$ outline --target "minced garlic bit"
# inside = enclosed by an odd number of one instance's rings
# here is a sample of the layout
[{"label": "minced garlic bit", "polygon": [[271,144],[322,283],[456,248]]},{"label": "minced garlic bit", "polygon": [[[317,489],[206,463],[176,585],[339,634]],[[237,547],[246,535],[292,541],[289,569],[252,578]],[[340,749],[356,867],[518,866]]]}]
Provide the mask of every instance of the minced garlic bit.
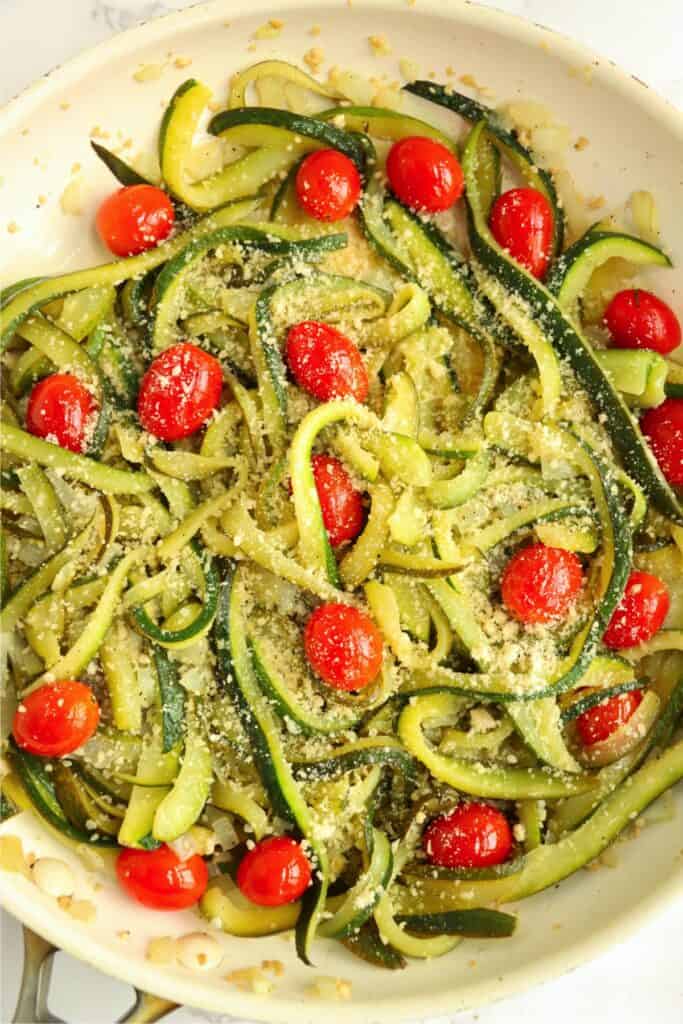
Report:
[{"label": "minced garlic bit", "polygon": [[96,918],[96,907],[90,900],[75,900],[71,896],[65,895],[58,897],[57,901],[59,906],[74,919],[83,923],[92,923]]},{"label": "minced garlic bit", "polygon": [[178,69],[184,69],[192,64],[192,58],[183,56],[179,56],[174,59],[174,67]]},{"label": "minced garlic bit", "polygon": [[32,878],[38,888],[45,893],[56,898],[67,896],[72,896],[75,888],[75,881],[73,873],[68,864],[60,859],[48,857],[36,859],[31,869]]},{"label": "minced garlic bit", "polygon": [[574,149],[578,151],[582,151],[589,146],[589,140],[586,136],[581,136],[576,139],[574,145]]},{"label": "minced garlic bit", "polygon": [[59,105],[60,109],[63,111],[70,109],[71,105],[68,101],[62,101]]},{"label": "minced garlic bit", "polygon": [[140,83],[159,80],[161,77],[165,68],[165,63],[151,63],[140,66],[133,74],[133,79]]},{"label": "minced garlic bit", "polygon": [[591,210],[595,210],[603,208],[606,204],[606,198],[602,195],[597,195],[599,196],[594,196],[589,199],[586,204],[587,208]]},{"label": "minced garlic bit", "polygon": [[8,233],[13,234],[17,233],[20,229],[18,224],[14,221],[12,221],[7,224],[7,229]]},{"label": "minced garlic bit", "polygon": [[368,41],[375,56],[387,56],[392,53],[392,49],[388,41],[384,35],[372,35],[368,37]]},{"label": "minced garlic bit", "polygon": [[24,853],[22,841],[18,836],[10,835],[2,835],[0,838],[0,870],[19,874],[30,880],[31,876],[26,857]]},{"label": "minced garlic bit", "polygon": [[255,966],[235,970],[226,976],[225,980],[233,984],[242,991],[255,993],[261,995],[267,995],[273,990],[274,986],[273,982],[268,978],[260,967]]},{"label": "minced garlic bit", "polygon": [[267,959],[262,961],[261,966],[263,970],[272,972],[276,977],[280,977],[284,975],[285,969],[284,963],[279,960],[269,960]]},{"label": "minced garlic bit", "polygon": [[60,205],[62,212],[68,215],[78,215],[82,214],[89,191],[84,179],[81,175],[75,175],[71,181],[67,184],[60,197]]},{"label": "minced garlic bit", "polygon": [[313,47],[304,54],[303,59],[304,62],[314,73],[318,71],[325,59],[324,52],[320,47]]},{"label": "minced garlic bit", "polygon": [[399,70],[401,75],[408,81],[412,81],[418,78],[420,73],[419,65],[413,60],[406,58],[401,58],[399,61]]},{"label": "minced garlic bit", "polygon": [[95,139],[99,139],[106,140],[110,138],[110,134],[107,130],[102,129],[100,125],[95,125],[91,130],[90,134],[91,138]]},{"label": "minced garlic bit", "polygon": [[284,26],[284,22],[276,18],[272,18],[268,22],[256,29],[251,38],[257,40],[261,40],[273,38],[279,36]]},{"label": "minced garlic bit", "polygon": [[473,731],[479,733],[488,731],[496,727],[497,723],[496,719],[484,708],[473,708],[470,713],[470,722]]},{"label": "minced garlic bit", "polygon": [[523,842],[526,837],[526,827],[521,823],[519,822],[514,825],[512,830],[514,838],[518,842]]},{"label": "minced garlic bit", "polygon": [[178,938],[176,944],[176,952],[177,960],[185,967],[195,970],[209,970],[218,966],[223,958],[223,950],[218,941],[212,936],[203,932],[192,932]]},{"label": "minced garlic bit", "polygon": [[306,988],[306,994],[311,997],[321,999],[327,1001],[345,1001],[351,999],[352,989],[352,985],[350,981],[339,978],[322,976]]},{"label": "minced garlic bit", "polygon": [[129,930],[121,930],[116,932],[117,939],[122,942],[126,942],[130,939],[131,933]]},{"label": "minced garlic bit", "polygon": [[161,936],[150,939],[147,945],[145,954],[145,958],[148,962],[159,965],[168,965],[175,962],[177,949],[177,940],[170,936]]},{"label": "minced garlic bit", "polygon": [[308,31],[308,35],[315,37],[321,35],[321,26],[315,23]]}]

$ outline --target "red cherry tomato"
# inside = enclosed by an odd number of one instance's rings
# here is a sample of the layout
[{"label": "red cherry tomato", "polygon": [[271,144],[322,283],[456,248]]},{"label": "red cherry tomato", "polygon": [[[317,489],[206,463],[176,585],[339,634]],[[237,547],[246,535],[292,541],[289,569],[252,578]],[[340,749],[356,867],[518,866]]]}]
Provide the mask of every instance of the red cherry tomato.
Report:
[{"label": "red cherry tomato", "polygon": [[309,886],[311,879],[311,866],[299,843],[290,837],[282,836],[273,836],[263,840],[245,854],[239,865],[237,872],[237,883],[241,891],[250,901],[259,905],[272,907],[287,904],[298,900]]},{"label": "red cherry tomato", "polygon": [[120,885],[139,903],[156,910],[179,910],[189,908],[199,901],[208,884],[208,871],[204,860],[196,853],[184,861],[166,844],[152,850],[146,850],[129,848],[122,850],[117,859],[116,870]]},{"label": "red cherry tomato", "polygon": [[304,648],[309,663],[318,676],[330,686],[338,690],[351,691],[363,689],[376,678],[381,668],[383,656],[383,643],[382,636],[372,619],[363,611],[345,604],[329,603],[317,607],[307,621],[304,633]]},{"label": "red cherry tomato", "polygon": [[143,428],[162,440],[171,441],[190,436],[204,424],[219,403],[222,387],[222,368],[217,359],[192,343],[184,342],[167,349],[154,359],[143,377],[138,397],[138,415]]},{"label": "red cherry tomato", "polygon": [[563,549],[550,547],[539,543],[528,546],[516,553],[507,564],[502,580],[501,589],[503,600],[510,613],[522,623],[546,623],[562,617],[579,592],[583,583],[583,572],[581,562],[576,554]]},{"label": "red cherry tomato", "polygon": [[640,420],[640,426],[648,441],[666,479],[674,486],[683,486],[683,398],[668,398],[657,407],[649,409]]},{"label": "red cherry tomato", "polygon": [[668,590],[664,582],[655,575],[639,571],[635,571],[630,574],[622,598],[613,615],[603,637],[604,643],[610,648],[615,650],[635,646],[649,640],[661,627],[668,613],[670,602]]},{"label": "red cherry tomato", "polygon": [[401,139],[392,145],[387,158],[386,169],[389,182],[394,193],[402,202],[413,209],[429,213],[434,213],[449,209],[463,194],[464,180],[462,169],[455,155],[443,144],[429,137],[413,136]]},{"label": "red cherry tomato", "polygon": [[641,690],[630,690],[612,697],[582,713],[576,720],[576,725],[579,736],[584,746],[589,746],[605,740],[631,718],[643,699],[643,694]]},{"label": "red cherry tomato", "polygon": [[31,391],[26,412],[26,422],[28,431],[36,436],[47,439],[76,453],[81,453],[86,448],[89,430],[94,424],[94,416],[98,408],[95,399],[78,378],[70,374],[54,374],[38,382]]},{"label": "red cherry tomato", "polygon": [[360,175],[353,161],[339,151],[332,149],[322,149],[313,152],[306,156],[300,165],[296,175],[296,191],[299,204],[308,215],[317,220],[329,222],[338,221],[350,215],[360,198],[362,186]]},{"label": "red cherry tomato", "polygon": [[355,343],[330,325],[316,321],[303,321],[291,327],[288,333],[286,345],[286,357],[291,372],[297,384],[321,401],[325,402],[337,398],[351,397],[361,403],[366,400],[369,388],[367,371],[362,357]]},{"label": "red cherry tomato", "polygon": [[490,216],[490,228],[498,244],[535,277],[541,279],[545,276],[551,256],[554,225],[552,208],[544,195],[533,188],[514,188],[500,195],[493,204]]},{"label": "red cherry tomato", "polygon": [[173,206],[168,196],[163,190],[147,184],[139,184],[120,188],[105,199],[98,210],[96,221],[97,230],[103,242],[116,256],[125,257],[138,254],[154,247],[168,237],[173,228],[175,216]]},{"label": "red cherry tomato", "polygon": [[311,461],[311,465],[324,525],[331,545],[335,548],[358,535],[363,528],[363,496],[353,485],[351,478],[340,461],[329,455],[314,455]]},{"label": "red cherry tomato", "polygon": [[18,706],[13,719],[13,736],[18,746],[32,754],[45,757],[58,757],[71,753],[87,741],[96,732],[100,715],[99,705],[90,687],[80,681],[64,680],[45,684],[27,695]]},{"label": "red cherry tomato", "polygon": [[641,289],[627,289],[617,293],[607,307],[604,318],[615,347],[634,349],[650,349],[664,355],[676,349],[681,341],[681,329],[679,321],[671,308],[654,294]]},{"label": "red cherry tomato", "polygon": [[512,833],[506,816],[495,807],[481,802],[460,803],[451,811],[431,821],[423,835],[423,848],[432,864],[449,868],[469,867],[473,868],[493,866],[504,862],[509,857],[513,843]]}]

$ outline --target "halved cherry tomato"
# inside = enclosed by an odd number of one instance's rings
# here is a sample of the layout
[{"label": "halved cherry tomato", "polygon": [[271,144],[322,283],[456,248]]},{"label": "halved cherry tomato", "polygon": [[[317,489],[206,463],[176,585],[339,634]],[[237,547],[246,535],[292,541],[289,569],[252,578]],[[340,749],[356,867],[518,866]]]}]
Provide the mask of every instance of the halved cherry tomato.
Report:
[{"label": "halved cherry tomato", "polygon": [[98,408],[93,396],[77,377],[71,374],[53,374],[38,382],[33,388],[29,397],[26,415],[27,430],[36,436],[50,440],[62,447],[77,453],[83,452],[87,444],[88,434]]},{"label": "halved cherry tomato", "polygon": [[330,686],[338,690],[351,691],[363,689],[376,678],[381,668],[383,656],[383,642],[382,635],[373,621],[366,613],[354,607],[339,603],[328,603],[317,607],[307,621],[304,633],[304,647],[308,662],[319,677]]},{"label": "halved cherry tomato", "polygon": [[641,571],[632,571],[629,577],[621,601],[614,612],[603,637],[603,642],[610,648],[615,650],[635,646],[645,642],[655,635],[662,625],[668,613],[670,602],[669,594],[666,584],[657,576]]},{"label": "halved cherry tomato", "polygon": [[504,603],[513,616],[523,623],[546,623],[561,617],[567,610],[580,591],[583,583],[583,568],[576,553],[538,543],[522,549],[511,558],[507,565],[502,579],[501,590]]},{"label": "halved cherry tomato", "polygon": [[551,257],[554,225],[553,212],[549,202],[542,193],[532,188],[513,188],[500,195],[493,204],[490,216],[490,229],[499,245],[508,252],[510,256],[536,277],[543,280]]},{"label": "halved cherry tomato", "polygon": [[172,202],[164,191],[152,185],[139,184],[120,188],[103,201],[97,213],[96,226],[101,239],[111,252],[120,257],[132,256],[153,248],[168,237],[173,228],[175,216]]},{"label": "halved cherry tomato", "polygon": [[604,319],[615,347],[633,349],[649,349],[665,355],[677,348],[681,341],[681,327],[676,315],[668,305],[652,293],[641,289],[627,289],[617,293],[606,308]]},{"label": "halved cherry tomato", "polygon": [[631,718],[643,699],[643,692],[639,688],[618,694],[587,710],[576,718],[576,727],[583,746],[589,746],[605,740]]},{"label": "halved cherry tomato", "polygon": [[337,398],[351,397],[361,403],[366,400],[369,388],[367,371],[361,354],[353,341],[328,324],[316,321],[305,321],[292,326],[288,333],[286,345],[286,357],[291,372],[297,384],[318,399],[325,402]]},{"label": "halved cherry tomato", "polygon": [[117,859],[116,870],[120,885],[139,903],[156,910],[179,910],[189,908],[199,901],[208,884],[208,870],[203,858],[196,853],[184,861],[166,844],[152,850],[129,848],[122,850]]},{"label": "halved cherry tomato", "polygon": [[138,415],[143,428],[162,440],[171,441],[190,436],[204,424],[216,407],[220,399],[223,377],[221,365],[217,359],[192,343],[183,342],[169,348],[154,359],[143,377],[138,396]]},{"label": "halved cherry tomato", "polygon": [[323,149],[312,152],[304,158],[297,171],[295,185],[299,204],[307,214],[317,220],[331,222],[340,220],[350,215],[360,198],[362,186],[360,175],[356,166],[351,159],[335,149]]},{"label": "halved cherry tomato", "polygon": [[658,406],[647,410],[640,421],[641,428],[648,440],[656,459],[666,479],[674,486],[683,486],[683,398],[668,398]]},{"label": "halved cherry tomato", "polygon": [[397,198],[413,209],[429,213],[434,213],[448,209],[462,196],[464,185],[463,171],[455,155],[441,143],[428,137],[410,136],[399,140],[392,145],[387,158],[386,169],[390,185]]},{"label": "halved cherry tomato", "polygon": [[32,754],[45,757],[58,757],[71,753],[87,741],[95,732],[99,723],[100,711],[97,701],[90,687],[79,681],[63,680],[45,684],[27,695],[18,706],[13,719],[13,736],[18,746]]},{"label": "halved cherry tomato", "polygon": [[252,902],[262,906],[278,906],[293,902],[300,898],[311,882],[311,866],[299,843],[287,836],[273,836],[263,840],[245,854],[238,867],[236,879],[241,892]]},{"label": "halved cherry tomato", "polygon": [[323,521],[331,546],[335,547],[358,536],[363,526],[364,516],[361,492],[354,487],[352,480],[342,463],[332,456],[319,454],[313,456],[311,462],[314,479],[320,503]]},{"label": "halved cherry tomato", "polygon": [[512,833],[506,816],[497,808],[482,802],[459,803],[452,811],[431,821],[423,835],[423,849],[432,864],[449,868],[469,867],[473,868],[493,866],[504,862],[509,857],[513,843]]}]

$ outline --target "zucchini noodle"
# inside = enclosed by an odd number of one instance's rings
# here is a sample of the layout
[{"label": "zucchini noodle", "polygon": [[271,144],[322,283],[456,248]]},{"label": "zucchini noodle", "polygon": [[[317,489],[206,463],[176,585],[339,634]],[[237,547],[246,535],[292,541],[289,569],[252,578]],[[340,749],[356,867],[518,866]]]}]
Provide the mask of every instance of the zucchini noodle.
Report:
[{"label": "zucchini noodle", "polygon": [[[415,81],[407,90],[442,108],[438,126],[393,110],[356,105],[337,88],[328,88],[289,63],[267,59],[232,78],[227,105],[209,120],[212,154],[234,154],[202,179],[197,136],[213,94],[194,78],[177,88],[164,115],[158,143],[162,180],[181,226],[166,241],[134,256],[75,272],[12,283],[0,294],[3,375],[0,624],[12,701],[29,698],[47,684],[77,679],[91,687],[102,713],[94,736],[65,759],[35,757],[10,736],[4,745],[12,771],[1,782],[10,804],[31,807],[69,842],[144,849],[210,835],[214,865],[198,912],[233,936],[262,936],[293,929],[299,958],[311,964],[315,938],[338,942],[380,967],[446,955],[465,939],[512,936],[517,918],[492,908],[553,886],[600,854],[652,800],[683,777],[683,582],[683,511],[638,428],[637,413],[681,392],[681,369],[655,352],[595,347],[582,319],[593,273],[614,256],[643,268],[671,263],[652,243],[597,226],[565,249],[562,205],[550,173],[490,109],[437,83]],[[144,430],[137,414],[139,385],[152,360],[185,339],[211,353],[222,369],[222,396],[198,431],[165,443]],[[461,154],[467,194],[447,229],[407,208],[385,185],[382,163],[387,144],[419,134]],[[307,622],[322,602],[373,618],[383,646],[369,686],[352,694],[325,684],[308,659]],[[523,625],[500,594],[505,566],[530,540],[571,553],[581,568],[582,589],[564,617]],[[321,402],[290,374],[288,331],[310,319],[332,325],[355,344],[367,374],[367,402],[341,394]],[[432,864],[423,833],[428,822],[470,802],[494,800],[514,827],[509,859],[489,869]],[[487,222],[504,172],[543,193],[553,213],[552,256],[545,283],[531,276],[495,241]],[[313,870],[302,899],[280,907],[256,906],[239,891],[232,868],[254,843],[285,832],[298,839]],[[363,192],[353,217],[333,227],[309,218],[296,201],[297,170],[308,153],[333,148],[354,164]],[[26,396],[54,371],[76,376],[97,408],[81,451],[30,431]],[[649,564],[669,585],[672,609],[663,630],[617,655],[602,641],[633,571]],[[356,533],[336,544],[315,457],[335,452],[358,496]],[[631,717],[598,743],[581,744],[582,716],[627,693],[636,705]],[[122,159],[95,144],[96,153],[122,185],[146,184]],[[469,237],[468,257],[457,246],[465,230]]]}]

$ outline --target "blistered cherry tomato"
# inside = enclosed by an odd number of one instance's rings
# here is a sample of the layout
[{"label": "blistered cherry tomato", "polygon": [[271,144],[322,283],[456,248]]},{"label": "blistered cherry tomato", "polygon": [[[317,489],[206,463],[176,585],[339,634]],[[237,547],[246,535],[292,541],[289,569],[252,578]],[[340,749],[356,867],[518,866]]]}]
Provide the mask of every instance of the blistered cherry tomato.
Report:
[{"label": "blistered cherry tomato", "polygon": [[493,204],[490,216],[490,228],[498,244],[535,277],[541,279],[545,276],[551,256],[554,226],[553,211],[546,197],[537,190],[525,187],[512,189],[500,195]]},{"label": "blistered cherry tomato", "polygon": [[182,342],[164,351],[152,361],[142,380],[138,397],[138,415],[143,428],[162,440],[171,441],[190,436],[204,424],[219,403],[222,387],[222,368],[217,359],[192,343]]},{"label": "blistered cherry tomato", "polygon": [[261,841],[242,858],[237,871],[237,883],[242,893],[252,902],[259,905],[272,907],[284,905],[298,900],[309,886],[311,879],[311,865],[300,844],[290,837],[282,836],[272,836]]},{"label": "blistered cherry tomato", "polygon": [[681,329],[679,321],[671,308],[654,294],[641,289],[627,289],[617,293],[607,307],[604,318],[615,347],[631,349],[649,349],[665,355],[677,348],[681,341]]},{"label": "blistered cherry tomato", "polygon": [[89,432],[94,423],[94,417],[98,407],[93,396],[77,377],[67,373],[51,375],[38,382],[31,391],[26,412],[26,422],[28,431],[36,436],[50,440],[62,447],[77,453],[83,452],[86,446]]},{"label": "blistered cherry tomato", "polygon": [[643,692],[639,689],[634,689],[614,696],[587,710],[576,718],[576,727],[583,746],[589,746],[605,740],[631,718],[643,699]]},{"label": "blistered cherry tomato", "polygon": [[299,204],[307,214],[317,220],[331,222],[340,220],[350,215],[360,198],[362,185],[360,175],[356,166],[351,159],[335,149],[322,149],[313,152],[306,156],[300,165],[296,175],[296,193]]},{"label": "blistered cherry tomato", "polygon": [[467,867],[471,868],[488,867],[503,863],[509,857],[513,843],[512,833],[506,816],[497,808],[482,802],[460,803],[451,811],[431,821],[423,835],[423,848],[430,862],[436,865],[449,868]]},{"label": "blistered cherry tomato", "polygon": [[381,668],[383,656],[383,644],[382,635],[373,621],[366,613],[354,607],[339,603],[322,604],[309,616],[304,633],[304,646],[307,659],[316,674],[331,687],[345,691],[361,690],[376,678]]},{"label": "blistered cherry tomato", "polygon": [[666,584],[657,576],[642,571],[632,571],[629,577],[621,601],[614,612],[603,637],[604,643],[610,648],[615,650],[635,646],[651,639],[661,627],[668,613],[670,602],[669,594]]},{"label": "blistered cherry tomato", "polygon": [[97,213],[96,226],[101,239],[111,252],[120,257],[132,256],[153,248],[168,237],[174,226],[174,209],[169,197],[162,189],[146,184],[123,186],[104,200]]},{"label": "blistered cherry tomato", "polygon": [[647,410],[640,421],[641,428],[648,441],[666,479],[674,486],[683,486],[683,398],[668,398],[658,406]]},{"label": "blistered cherry tomato", "polygon": [[442,143],[428,137],[412,136],[401,139],[393,144],[387,157],[386,170],[392,190],[399,199],[412,209],[428,213],[434,213],[448,209],[459,199],[463,192],[464,180],[462,169],[455,155]]},{"label": "blistered cherry tomato", "polygon": [[313,474],[325,528],[331,545],[335,547],[358,536],[363,526],[364,517],[361,491],[354,487],[352,480],[342,463],[337,458],[320,454],[313,456],[311,461]]},{"label": "blistered cherry tomato", "polygon": [[581,589],[583,582],[583,572],[581,562],[575,553],[537,543],[522,549],[511,558],[505,569],[501,586],[503,600],[509,612],[520,621],[526,623],[547,623],[563,616]]},{"label": "blistered cherry tomato", "polygon": [[199,901],[208,884],[208,870],[203,858],[196,853],[184,861],[166,844],[152,850],[146,850],[129,848],[122,850],[117,859],[116,870],[120,885],[139,903],[156,910],[179,910],[189,908]]},{"label": "blistered cherry tomato", "polygon": [[291,327],[287,335],[286,356],[290,370],[297,384],[318,399],[325,402],[337,398],[350,397],[361,403],[367,398],[369,387],[368,374],[361,354],[354,342],[330,325],[316,321],[303,321]]},{"label": "blistered cherry tomato", "polygon": [[79,681],[63,680],[44,684],[26,696],[18,706],[13,719],[13,736],[18,746],[32,754],[47,757],[58,757],[71,753],[87,741],[96,731],[100,715],[99,705],[90,687]]}]

